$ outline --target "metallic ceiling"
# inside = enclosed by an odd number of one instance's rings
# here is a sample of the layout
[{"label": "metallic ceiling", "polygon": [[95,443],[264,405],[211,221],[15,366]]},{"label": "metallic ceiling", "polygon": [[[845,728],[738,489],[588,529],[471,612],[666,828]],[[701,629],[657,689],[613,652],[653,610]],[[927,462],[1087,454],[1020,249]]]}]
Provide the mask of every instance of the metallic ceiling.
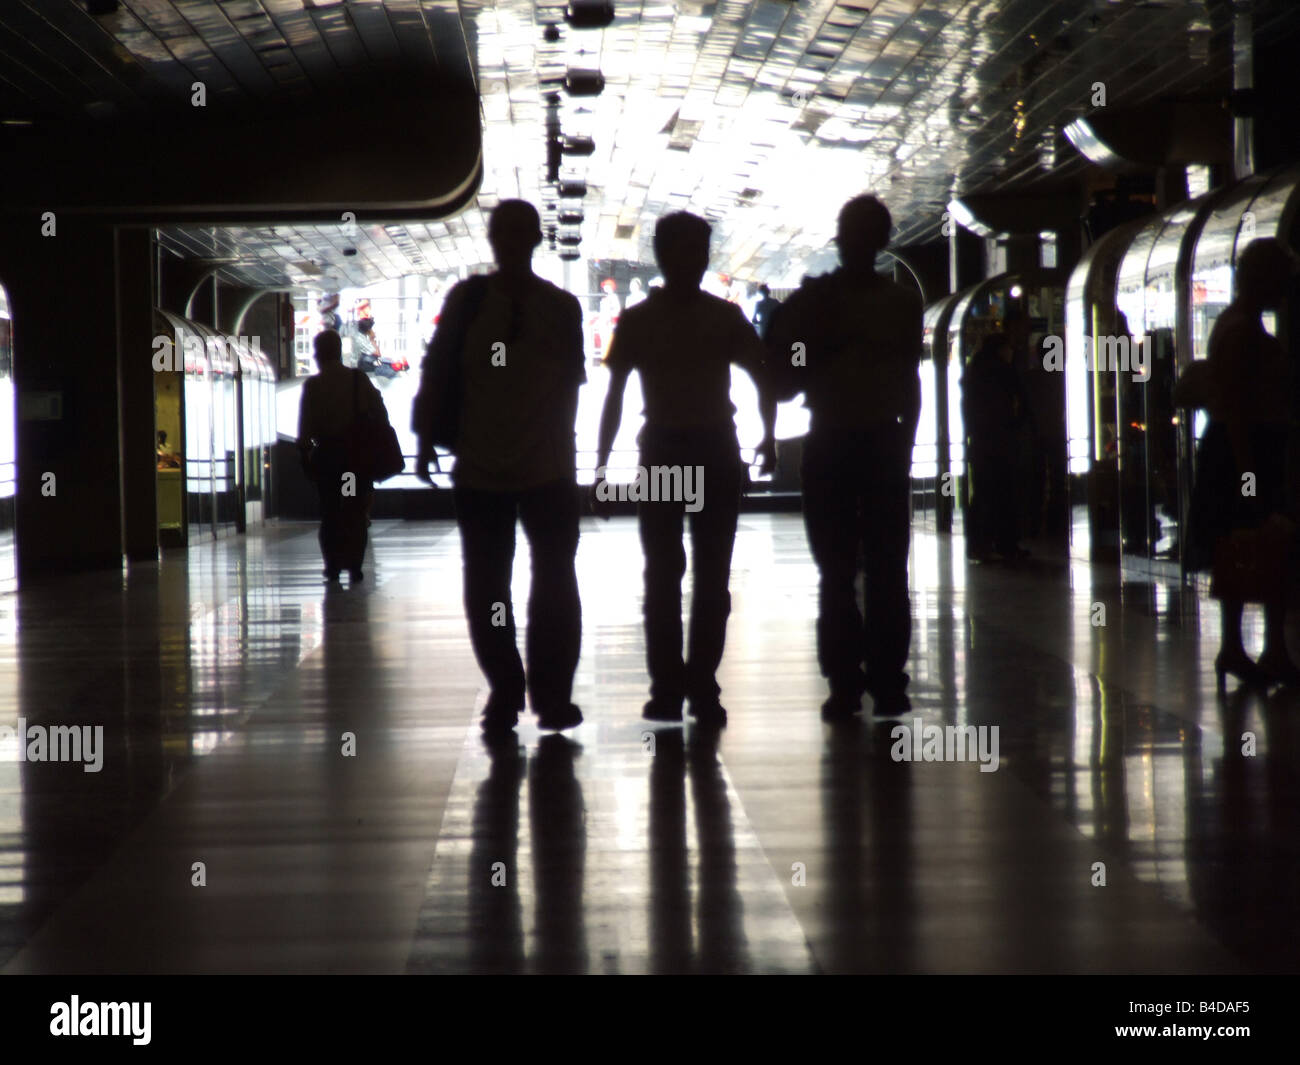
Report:
[{"label": "metallic ceiling", "polygon": [[[484,209],[509,196],[554,203],[545,181],[545,99],[572,69],[600,70],[606,81],[601,96],[561,97],[560,126],[566,135],[592,138],[594,155],[565,158],[561,178],[588,183],[585,200],[562,202],[586,214],[579,231],[585,256],[649,261],[654,218],[671,209],[692,209],[715,222],[714,269],[780,284],[833,262],[828,246],[838,205],[860,190],[877,191],[896,216],[896,244],[936,238],[952,194],[1045,189],[1079,174],[1086,165],[1059,135],[1064,124],[1089,110],[1094,83],[1105,83],[1108,107],[1225,87],[1232,57],[1227,5],[1199,0],[766,0],[702,3],[617,0],[615,22],[605,30],[574,30],[563,24],[563,2],[526,0],[123,0],[116,14],[91,17],[82,0],[6,0],[0,7],[0,120],[75,109],[142,116],[202,78],[212,94],[268,100],[300,95],[400,59],[455,63],[455,51],[440,42],[447,14],[458,13],[475,58],[484,122],[485,173],[478,204]],[[176,253],[234,260],[225,275],[254,285],[358,285],[407,273],[448,272],[489,258],[479,208],[455,218],[426,224],[360,222],[354,234],[340,226],[166,227],[161,238]],[[1260,0],[1256,18],[1263,32],[1281,32],[1300,24],[1300,5],[1291,0]],[[559,41],[543,40],[547,23],[560,25]]]}]

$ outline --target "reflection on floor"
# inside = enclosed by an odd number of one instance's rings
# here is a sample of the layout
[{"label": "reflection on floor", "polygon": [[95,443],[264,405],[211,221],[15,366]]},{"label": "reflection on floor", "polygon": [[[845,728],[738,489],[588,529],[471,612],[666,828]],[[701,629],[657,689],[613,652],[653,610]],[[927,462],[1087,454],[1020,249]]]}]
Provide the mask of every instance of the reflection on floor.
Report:
[{"label": "reflection on floor", "polygon": [[[632,520],[585,521],[580,556],[585,638],[576,694],[588,721],[569,735],[541,736],[529,717],[513,740],[485,745],[474,720],[484,695],[461,619],[458,540],[450,524],[375,524],[373,579],[357,589],[324,590],[313,526],[289,525],[192,549],[128,574],[52,582],[0,599],[0,965],[10,972],[426,972],[511,971],[1225,972],[1293,969],[1298,927],[1300,701],[1293,693],[1214,695],[1215,606],[1173,583],[1120,584],[1111,570],[1078,561],[967,568],[960,540],[918,531],[913,546],[913,696],[921,725],[998,726],[998,771],[967,761],[894,761],[894,722],[824,726],[813,638],[816,581],[798,515],[746,515],[736,545],[729,644],[720,679],[732,722],[721,735],[644,724],[639,545]],[[16,719],[27,726],[103,726],[102,769],[17,759]],[[526,597],[527,553],[521,540],[515,595]]]}]

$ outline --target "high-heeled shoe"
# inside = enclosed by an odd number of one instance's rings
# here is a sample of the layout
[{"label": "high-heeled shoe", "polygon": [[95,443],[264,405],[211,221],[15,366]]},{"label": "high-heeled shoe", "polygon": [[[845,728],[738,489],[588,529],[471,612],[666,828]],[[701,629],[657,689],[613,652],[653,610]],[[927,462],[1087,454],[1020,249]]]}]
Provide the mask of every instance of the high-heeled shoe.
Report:
[{"label": "high-heeled shoe", "polygon": [[1266,675],[1270,683],[1290,687],[1300,686],[1300,669],[1291,661],[1286,653],[1282,651],[1280,655],[1266,656],[1261,656],[1257,663],[1258,668]]},{"label": "high-heeled shoe", "polygon": [[1215,658],[1215,669],[1218,693],[1223,694],[1226,690],[1226,675],[1230,674],[1237,678],[1244,685],[1255,687],[1267,688],[1270,680],[1269,674],[1245,654],[1225,656],[1222,652]]}]

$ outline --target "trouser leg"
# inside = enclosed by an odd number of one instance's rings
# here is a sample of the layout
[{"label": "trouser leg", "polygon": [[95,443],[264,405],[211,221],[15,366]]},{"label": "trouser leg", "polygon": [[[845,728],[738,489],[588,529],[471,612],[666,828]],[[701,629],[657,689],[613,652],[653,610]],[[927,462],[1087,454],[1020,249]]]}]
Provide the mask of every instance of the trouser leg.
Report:
[{"label": "trouser leg", "polygon": [[722,658],[731,603],[729,588],[731,563],[737,526],[741,491],[739,455],[723,457],[703,467],[702,508],[689,515],[692,547],[692,594],[685,678],[688,697],[706,703],[716,699],[720,692],[715,675]]},{"label": "trouser leg", "polygon": [[576,569],[576,556],[579,538],[579,493],[575,483],[567,481],[523,493],[520,498],[520,518],[530,546],[532,576],[527,614],[527,683],[534,710],[566,707],[571,701],[573,679],[579,658],[581,638],[581,608]]},{"label": "trouser leg", "polygon": [[856,695],[862,657],[863,619],[858,607],[854,584],[857,571],[859,532],[858,500],[853,480],[844,478],[844,464],[838,459],[833,441],[810,434],[805,445],[803,468],[803,510],[810,551],[819,570],[817,636],[818,663],[833,692]]},{"label": "trouser leg", "polygon": [[515,548],[516,497],[509,493],[479,492],[459,486],[455,489],[457,520],[461,538],[463,565],[463,599],[472,647],[494,695],[522,704],[525,688],[525,675],[517,644],[510,585]]},{"label": "trouser leg", "polygon": [[638,528],[644,555],[644,616],[647,670],[650,677],[652,699],[679,703],[685,696],[685,669],[683,660],[682,581],[687,566],[683,542],[683,503],[671,501],[644,501],[638,504]]}]

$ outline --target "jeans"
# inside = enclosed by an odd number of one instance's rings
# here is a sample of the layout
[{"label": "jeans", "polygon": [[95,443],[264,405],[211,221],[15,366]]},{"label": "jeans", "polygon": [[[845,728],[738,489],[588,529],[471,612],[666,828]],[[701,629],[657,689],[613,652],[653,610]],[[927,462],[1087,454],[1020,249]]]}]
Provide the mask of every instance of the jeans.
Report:
[{"label": "jeans", "polygon": [[[575,564],[579,535],[579,498],[576,483],[568,479],[516,492],[487,492],[456,485],[454,495],[462,545],[465,611],[474,653],[494,695],[522,708],[526,689],[535,712],[566,707],[571,701],[573,679],[580,654],[581,610]],[[527,675],[518,650],[511,592],[511,577],[516,541],[516,520],[521,521],[530,547],[532,577],[527,612]]]},{"label": "jeans", "polygon": [[[802,469],[804,517],[811,551],[820,573],[817,642],[819,665],[833,693],[856,697],[863,686],[860,665],[866,663],[865,689],[877,697],[900,694],[910,681],[904,670],[910,646],[911,621],[907,563],[910,544],[910,468],[912,441],[903,425],[888,424],[852,431],[813,428],[806,440]],[[859,610],[855,589],[860,553],[864,563],[864,611]]]},{"label": "jeans", "polygon": [[[638,502],[638,525],[644,556],[644,612],[647,666],[653,699],[680,703],[685,697],[706,704],[717,700],[720,690],[714,677],[723,653],[731,604],[729,591],[730,569],[745,470],[741,462],[734,426],[675,432],[646,428],[642,433],[640,463],[648,472],[657,467],[702,467],[703,481],[697,481],[702,506],[692,513],[683,499]],[[687,565],[683,537],[684,517],[689,519],[693,576],[689,636],[683,660],[682,582]]]}]

